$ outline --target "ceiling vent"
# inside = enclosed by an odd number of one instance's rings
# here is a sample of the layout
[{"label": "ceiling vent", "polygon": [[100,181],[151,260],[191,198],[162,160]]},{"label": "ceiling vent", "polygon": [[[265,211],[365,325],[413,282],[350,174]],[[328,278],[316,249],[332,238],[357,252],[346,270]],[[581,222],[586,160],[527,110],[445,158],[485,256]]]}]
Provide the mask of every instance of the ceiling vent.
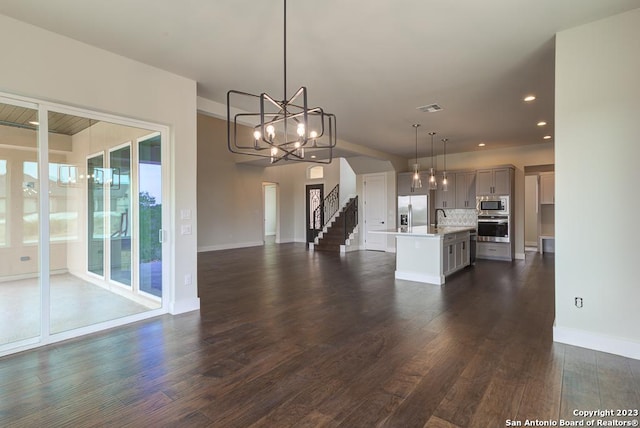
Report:
[{"label": "ceiling vent", "polygon": [[423,112],[429,112],[429,113],[433,112],[437,112],[443,110],[443,109],[440,105],[436,104],[428,104],[430,105],[420,106],[422,107],[417,107],[417,110],[419,110]]}]

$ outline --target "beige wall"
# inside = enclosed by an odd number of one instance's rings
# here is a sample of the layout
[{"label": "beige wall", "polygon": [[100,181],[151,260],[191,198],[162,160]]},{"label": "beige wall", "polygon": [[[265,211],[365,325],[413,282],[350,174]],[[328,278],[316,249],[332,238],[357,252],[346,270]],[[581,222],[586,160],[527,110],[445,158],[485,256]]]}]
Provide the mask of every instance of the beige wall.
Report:
[{"label": "beige wall", "polygon": [[[640,27],[640,8],[632,11],[558,33],[556,41],[556,97],[555,102],[556,158],[556,328],[553,335],[557,340],[640,358],[640,311],[638,307],[640,292],[637,267],[639,254],[640,230],[638,226],[640,169],[637,164],[640,159],[640,57],[639,53]],[[584,307],[579,309],[574,304],[575,297],[582,297]]]},{"label": "beige wall", "polygon": [[[197,249],[196,186],[196,82],[149,66],[0,15],[0,39],[5,40],[19,40],[21,43],[7,43],[3,50],[0,91],[128,117],[168,126],[171,137],[169,163],[171,170],[171,208],[172,214],[170,236],[171,254],[170,267],[172,275],[170,283],[169,310],[175,313],[199,308],[197,293]],[[184,209],[192,210],[193,235],[182,235],[175,233],[179,229],[179,212]],[[185,274],[195,279],[191,285],[184,285]]]},{"label": "beige wall", "polygon": [[[202,114],[198,114],[198,193],[199,226],[198,245],[199,251],[205,251],[259,245],[263,245],[263,218],[262,183],[268,182],[277,184],[277,225],[276,242],[306,242],[305,227],[306,210],[305,185],[320,183],[324,185],[325,196],[336,185],[340,183],[342,196],[346,195],[353,186],[355,190],[355,174],[349,179],[350,167],[341,159],[336,159],[330,164],[324,166],[324,179],[308,179],[307,169],[317,164],[305,163],[283,163],[282,165],[265,167],[236,163],[237,156],[228,151],[226,121]],[[241,133],[251,138],[248,129],[242,129]]]}]

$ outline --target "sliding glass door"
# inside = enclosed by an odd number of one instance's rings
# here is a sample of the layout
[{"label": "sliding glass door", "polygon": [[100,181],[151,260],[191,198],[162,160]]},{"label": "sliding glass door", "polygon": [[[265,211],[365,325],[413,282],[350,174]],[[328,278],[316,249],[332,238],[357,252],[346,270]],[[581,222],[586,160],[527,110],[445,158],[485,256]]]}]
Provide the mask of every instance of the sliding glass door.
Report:
[{"label": "sliding glass door", "polygon": [[[85,115],[62,108],[45,108],[32,104],[0,98],[0,356],[10,349],[55,341],[57,337],[67,337],[120,323],[119,319],[135,319],[163,308],[163,254],[167,249],[164,238],[163,194],[162,131],[107,120],[97,115]],[[38,112],[46,119],[39,121]]]}]

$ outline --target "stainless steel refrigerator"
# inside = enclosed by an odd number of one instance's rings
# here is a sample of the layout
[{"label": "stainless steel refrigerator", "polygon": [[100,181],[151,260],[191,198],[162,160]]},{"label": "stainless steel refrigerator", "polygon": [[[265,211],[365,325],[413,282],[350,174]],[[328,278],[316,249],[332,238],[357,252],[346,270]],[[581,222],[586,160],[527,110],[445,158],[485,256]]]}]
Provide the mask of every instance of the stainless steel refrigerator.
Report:
[{"label": "stainless steel refrigerator", "polygon": [[398,196],[398,228],[402,230],[410,230],[414,226],[429,226],[429,204],[428,195],[412,195],[410,196]]}]

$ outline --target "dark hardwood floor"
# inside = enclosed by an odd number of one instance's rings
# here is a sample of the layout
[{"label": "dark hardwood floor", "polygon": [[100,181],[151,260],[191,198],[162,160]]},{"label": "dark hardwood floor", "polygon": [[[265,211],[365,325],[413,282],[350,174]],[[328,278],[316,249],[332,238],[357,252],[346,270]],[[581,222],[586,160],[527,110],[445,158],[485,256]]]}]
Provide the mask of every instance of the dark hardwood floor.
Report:
[{"label": "dark hardwood floor", "polygon": [[307,252],[303,244],[285,244],[199,254],[200,312],[163,317],[0,359],[0,426],[41,427],[73,426],[288,427],[324,426],[367,427],[504,427],[507,420],[584,420],[573,415],[574,409],[640,409],[640,361],[553,343],[554,297],[554,255],[527,254],[527,260],[510,263],[483,261],[449,278],[444,287],[394,280],[395,255],[375,252],[356,252],[345,255]]}]

